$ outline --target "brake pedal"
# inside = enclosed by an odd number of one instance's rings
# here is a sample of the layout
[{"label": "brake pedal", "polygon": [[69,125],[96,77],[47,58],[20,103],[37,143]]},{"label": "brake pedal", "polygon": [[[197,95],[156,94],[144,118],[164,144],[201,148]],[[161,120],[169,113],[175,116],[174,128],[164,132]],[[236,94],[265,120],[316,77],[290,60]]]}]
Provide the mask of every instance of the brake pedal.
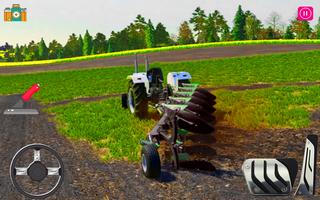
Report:
[{"label": "brake pedal", "polygon": [[317,156],[318,136],[316,135],[308,135],[307,137],[303,161],[302,173],[300,179],[299,185],[295,195],[313,195],[315,194],[316,182],[316,172]]},{"label": "brake pedal", "polygon": [[249,159],[245,161],[242,167],[244,174],[250,193],[254,195],[289,195],[292,190],[293,185],[297,174],[298,168],[298,164],[296,160],[291,158],[287,159]]}]

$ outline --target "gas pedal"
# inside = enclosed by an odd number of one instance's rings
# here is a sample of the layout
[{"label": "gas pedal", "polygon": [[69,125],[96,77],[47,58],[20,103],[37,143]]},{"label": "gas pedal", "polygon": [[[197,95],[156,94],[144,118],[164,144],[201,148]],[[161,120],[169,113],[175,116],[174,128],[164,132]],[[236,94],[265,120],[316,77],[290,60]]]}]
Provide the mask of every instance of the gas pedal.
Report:
[{"label": "gas pedal", "polygon": [[296,195],[313,195],[315,194],[316,182],[315,184],[316,178],[316,172],[317,156],[318,136],[316,135],[308,135],[307,138],[306,142],[304,155],[303,164],[300,180],[298,188],[295,194]]},{"label": "gas pedal", "polygon": [[244,162],[242,168],[250,193],[254,195],[289,195],[292,190],[293,185],[297,174],[298,168],[298,162],[294,159],[249,159]]}]

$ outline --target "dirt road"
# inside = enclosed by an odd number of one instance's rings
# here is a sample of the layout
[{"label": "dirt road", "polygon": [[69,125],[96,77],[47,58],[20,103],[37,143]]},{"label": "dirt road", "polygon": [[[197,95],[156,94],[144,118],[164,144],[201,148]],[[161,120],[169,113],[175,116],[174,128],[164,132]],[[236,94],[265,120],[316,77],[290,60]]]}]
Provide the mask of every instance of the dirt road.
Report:
[{"label": "dirt road", "polygon": [[[190,49],[173,51],[161,52],[152,53],[148,54],[151,62],[171,62],[193,60],[207,59],[218,58],[230,57],[245,56],[261,54],[265,54],[287,52],[299,51],[312,50],[320,49],[320,45],[316,44],[297,45],[291,44],[293,45],[246,45],[240,46],[218,47],[210,48]],[[114,66],[125,66],[133,64],[134,56],[119,56],[121,57],[116,57],[100,59],[85,61],[65,63],[58,64],[44,65],[21,67],[0,67],[0,74],[5,74],[28,73],[43,71],[67,70],[78,69],[94,68]],[[138,62],[143,63],[144,59],[141,55]]]},{"label": "dirt road", "polygon": [[[311,128],[297,130],[275,130],[247,131],[233,128],[223,123],[218,123],[216,135],[190,135],[187,139],[187,149],[192,158],[202,162],[188,163],[184,165],[185,169],[177,172],[172,171],[168,166],[164,166],[161,178],[157,180],[149,180],[142,175],[138,164],[121,161],[105,163],[99,161],[94,152],[86,142],[74,142],[57,133],[54,123],[50,122],[49,118],[44,112],[37,116],[8,116],[2,115],[2,111],[9,107],[18,99],[17,95],[7,97],[0,97],[0,132],[1,136],[0,145],[0,199],[8,200],[15,199],[25,199],[12,186],[9,175],[9,166],[12,158],[17,150],[30,143],[41,143],[46,144],[57,150],[62,157],[66,170],[66,178],[60,190],[53,196],[48,199],[145,199],[217,199],[221,200],[256,199],[249,194],[240,169],[242,163],[246,158],[261,157],[276,157],[280,158],[291,157],[298,159],[300,170],[305,138],[310,133],[320,135],[320,114],[315,113],[312,118],[316,121]],[[293,199],[292,196],[281,198],[258,198],[261,199]],[[36,102],[32,102],[30,107],[41,109]],[[224,114],[219,112],[218,119]],[[297,176],[295,187],[298,181]],[[317,179],[319,181],[319,172]]]}]

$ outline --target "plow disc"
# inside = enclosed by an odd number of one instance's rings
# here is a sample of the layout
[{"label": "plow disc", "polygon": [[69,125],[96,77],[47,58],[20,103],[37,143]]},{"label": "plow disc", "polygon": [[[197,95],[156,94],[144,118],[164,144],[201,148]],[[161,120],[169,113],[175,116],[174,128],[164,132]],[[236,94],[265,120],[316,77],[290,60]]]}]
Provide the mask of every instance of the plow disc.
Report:
[{"label": "plow disc", "polygon": [[[205,109],[201,106],[197,104],[195,104],[191,102],[190,101],[185,109],[186,110],[194,113],[199,117],[203,119],[209,123],[214,123],[215,121],[215,117]],[[216,110],[213,107],[214,111]]]},{"label": "plow disc", "polygon": [[205,99],[194,96],[192,96],[189,102],[194,103],[192,104],[196,104],[200,106],[205,110],[210,113],[213,113],[215,110],[213,106],[215,105],[215,102],[210,102]]},{"label": "plow disc", "polygon": [[186,110],[182,110],[177,113],[177,120],[179,128],[181,128],[194,133],[205,134],[209,134],[213,132],[214,130],[213,126],[212,126],[205,120],[201,118],[194,113],[190,112]]}]

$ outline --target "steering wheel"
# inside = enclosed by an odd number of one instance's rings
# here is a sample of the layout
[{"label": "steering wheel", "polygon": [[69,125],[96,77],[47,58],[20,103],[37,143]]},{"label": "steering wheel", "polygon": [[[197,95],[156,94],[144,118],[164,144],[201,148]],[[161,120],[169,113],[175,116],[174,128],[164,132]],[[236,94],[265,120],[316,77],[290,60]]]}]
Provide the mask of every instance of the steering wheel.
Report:
[{"label": "steering wheel", "polygon": [[[13,184],[18,191],[25,196],[29,198],[36,199],[41,199],[46,198],[52,195],[59,189],[62,184],[64,177],[64,166],[61,158],[55,150],[48,146],[43,144],[31,144],[22,148],[16,153],[11,162],[10,169],[10,174],[11,180]],[[16,178],[19,176],[28,176],[33,182],[37,182],[39,184],[48,176],[56,176],[58,177],[57,181],[52,189],[47,192],[38,194],[30,192],[25,191],[18,182]],[[48,151],[57,161],[60,167],[48,167],[44,165],[41,161],[40,150],[42,149]],[[33,150],[33,160],[28,167],[17,167],[17,162],[26,152],[32,150]]]}]

